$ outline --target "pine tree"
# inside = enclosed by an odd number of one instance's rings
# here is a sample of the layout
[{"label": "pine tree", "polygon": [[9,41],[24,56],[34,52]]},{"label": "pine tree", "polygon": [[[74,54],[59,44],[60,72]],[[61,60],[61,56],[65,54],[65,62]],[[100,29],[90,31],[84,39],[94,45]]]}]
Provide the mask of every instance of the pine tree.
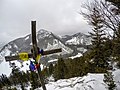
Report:
[{"label": "pine tree", "polygon": [[104,45],[105,43],[104,48],[105,52],[104,50],[104,56],[108,58],[109,60],[109,58],[112,54],[113,50],[113,44],[112,40],[108,37],[107,37],[105,42]]},{"label": "pine tree", "polygon": [[41,73],[44,77],[42,78],[44,78],[44,82],[47,83],[48,83],[48,79],[47,78],[49,75],[49,68],[45,67],[41,72]]},{"label": "pine tree", "polygon": [[[113,38],[113,54],[112,52],[113,57],[115,57],[114,61],[115,60],[118,61],[118,65],[120,68],[120,18],[118,18],[115,19],[119,21],[118,22],[116,29],[116,30],[115,34],[117,36]],[[120,0],[105,0],[112,3],[111,4],[115,6],[113,7],[112,5],[111,13],[112,11],[113,15],[114,19],[116,15],[116,17],[118,16],[119,17],[120,13]]]},{"label": "pine tree", "polygon": [[118,59],[120,60],[120,55],[119,57],[120,51],[120,25],[118,29],[117,35],[113,40],[113,56],[114,56]]},{"label": "pine tree", "polygon": [[12,83],[12,85],[16,85],[15,86],[19,84],[21,85],[21,89],[24,90],[25,85],[28,83],[27,75],[24,73],[26,72],[20,71],[20,67],[19,69],[16,65],[16,67],[13,67],[12,71],[9,78]]},{"label": "pine tree", "polygon": [[11,82],[10,81],[6,75],[2,74],[0,77],[0,88],[4,87],[4,86],[8,89],[9,86],[11,86]]},{"label": "pine tree", "polygon": [[30,75],[31,79],[31,86],[33,90],[36,89],[35,79],[36,77],[35,78],[36,74],[35,76],[33,71],[31,71],[31,77]]},{"label": "pine tree", "polygon": [[104,80],[103,81],[108,85],[108,89],[111,90],[115,90],[116,85],[113,79],[113,77],[112,72],[108,72],[104,74]]},{"label": "pine tree", "polygon": [[[105,0],[111,2],[112,2],[113,6],[114,5],[120,9],[120,5],[120,0]],[[120,11],[119,9],[119,14],[120,12]]]},{"label": "pine tree", "polygon": [[51,63],[49,67],[49,75],[52,75],[53,73],[53,64]]},{"label": "pine tree", "polygon": [[0,88],[1,90],[3,86],[2,83],[1,78],[0,80]]},{"label": "pine tree", "polygon": [[41,86],[39,82],[38,76],[36,72],[32,71],[31,72],[30,77],[30,81],[32,89],[30,90],[33,90]]},{"label": "pine tree", "polygon": [[93,13],[91,15],[91,19],[90,23],[93,27],[93,33],[90,33],[90,34],[92,38],[92,46],[93,60],[95,67],[104,67],[102,68],[107,67],[108,63],[107,65],[106,57],[104,55],[104,48],[103,50],[105,41],[105,36],[103,24],[102,21],[103,23],[102,16],[101,17],[100,13],[97,9],[93,8]]},{"label": "pine tree", "polygon": [[68,69],[67,68],[67,67],[63,59],[61,58],[60,58],[55,66],[54,72],[53,77],[54,75],[55,80],[64,79],[66,78]]}]

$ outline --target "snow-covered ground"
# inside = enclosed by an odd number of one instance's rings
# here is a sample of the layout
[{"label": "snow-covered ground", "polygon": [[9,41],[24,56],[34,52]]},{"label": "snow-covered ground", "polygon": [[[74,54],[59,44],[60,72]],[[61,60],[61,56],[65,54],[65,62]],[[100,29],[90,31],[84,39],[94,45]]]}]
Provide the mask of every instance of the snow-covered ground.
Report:
[{"label": "snow-covered ground", "polygon": [[[54,82],[52,77],[50,81],[47,85],[46,83],[46,89],[49,90],[107,90],[107,85],[103,82],[104,76],[104,74],[90,74],[89,72],[89,74],[83,77],[76,77],[68,79],[62,79],[55,82]],[[23,90],[19,87],[21,86],[20,85],[16,86],[17,90]],[[28,90],[30,90],[31,86],[29,86],[25,88]],[[34,89],[37,90],[43,90],[41,86],[41,88]]]},{"label": "snow-covered ground", "polygon": [[48,63],[55,62],[59,61],[57,60],[59,59],[55,59],[53,60],[49,60]]},{"label": "snow-covered ground", "polygon": [[73,59],[79,57],[83,56],[81,55],[83,54],[79,53],[77,55],[69,57],[69,58]]},{"label": "snow-covered ground", "polygon": [[113,73],[115,82],[117,87],[117,90],[120,90],[120,69],[116,69]]},{"label": "snow-covered ground", "polygon": [[[107,85],[103,82],[104,76],[104,74],[90,74],[90,73],[86,76],[82,77],[78,77],[67,79],[59,80],[56,82],[50,82],[47,84],[46,85],[47,90],[108,90],[106,89]],[[42,88],[37,88],[39,89],[35,89],[38,90],[42,90]]]},{"label": "snow-covered ground", "polygon": [[[104,80],[104,74],[94,74],[88,73],[86,76],[82,77],[76,77],[68,79],[62,79],[55,82],[51,81],[47,84],[46,85],[47,90],[108,90],[108,86],[104,83],[103,78]],[[120,90],[120,71],[119,69],[115,69],[117,70],[113,71],[114,79],[117,86],[115,90]],[[43,90],[42,88],[38,88],[35,90]]]}]

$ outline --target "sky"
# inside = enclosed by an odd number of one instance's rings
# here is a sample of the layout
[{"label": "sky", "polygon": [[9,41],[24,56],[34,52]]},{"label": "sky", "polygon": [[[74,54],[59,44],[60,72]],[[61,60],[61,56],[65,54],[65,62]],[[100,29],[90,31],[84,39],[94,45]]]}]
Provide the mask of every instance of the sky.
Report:
[{"label": "sky", "polygon": [[46,30],[54,33],[58,35],[74,34],[79,32],[86,33],[90,30],[89,26],[88,26],[86,21],[79,13],[81,9],[81,6],[84,2],[84,0],[0,0],[0,42],[5,42],[7,43],[19,37],[21,37],[31,33],[31,21],[36,21],[37,27],[37,31],[41,29],[45,29]]}]

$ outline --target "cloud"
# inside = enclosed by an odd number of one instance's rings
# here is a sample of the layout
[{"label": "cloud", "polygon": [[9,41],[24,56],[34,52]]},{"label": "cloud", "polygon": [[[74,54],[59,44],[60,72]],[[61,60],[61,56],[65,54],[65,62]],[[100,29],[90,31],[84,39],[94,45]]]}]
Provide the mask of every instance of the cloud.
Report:
[{"label": "cloud", "polygon": [[86,22],[87,21],[84,21],[82,16],[77,12],[79,12],[81,7],[81,2],[82,4],[83,0],[0,0],[0,29],[1,33],[0,34],[2,41],[6,40],[7,41],[11,41],[11,39],[15,39],[15,38],[23,36],[30,33],[31,25],[30,27],[31,20],[36,20],[37,22],[37,30],[43,28],[59,35],[72,34],[79,32],[83,32],[84,33],[88,32],[89,27],[88,26]]}]

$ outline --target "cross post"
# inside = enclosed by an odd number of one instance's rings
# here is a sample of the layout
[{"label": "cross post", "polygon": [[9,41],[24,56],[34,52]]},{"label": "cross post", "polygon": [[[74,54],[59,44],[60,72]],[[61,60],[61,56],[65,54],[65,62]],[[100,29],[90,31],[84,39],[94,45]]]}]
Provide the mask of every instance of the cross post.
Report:
[{"label": "cross post", "polygon": [[[32,30],[31,28],[32,32],[32,37],[33,51],[33,58],[35,61],[36,62],[38,61],[36,60],[38,53],[39,55],[38,50],[36,36],[36,21],[32,21],[31,25],[32,23]],[[38,73],[38,76],[40,80],[42,88],[44,89],[42,90],[46,90],[46,88],[43,77],[41,73],[41,69],[40,64],[37,65],[39,65],[37,69]]]}]

